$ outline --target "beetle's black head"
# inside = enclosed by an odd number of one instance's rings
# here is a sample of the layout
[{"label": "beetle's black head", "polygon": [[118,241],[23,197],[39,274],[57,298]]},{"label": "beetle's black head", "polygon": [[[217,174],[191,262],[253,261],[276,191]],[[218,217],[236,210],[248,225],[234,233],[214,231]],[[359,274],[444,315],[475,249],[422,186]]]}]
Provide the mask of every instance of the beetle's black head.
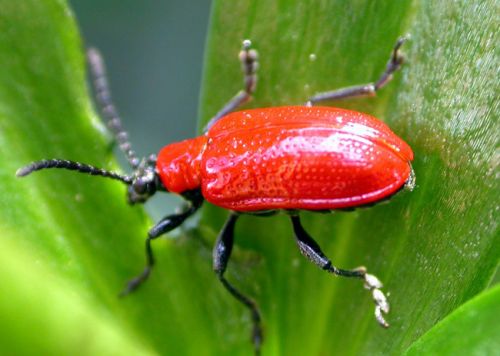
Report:
[{"label": "beetle's black head", "polygon": [[127,197],[130,204],[143,203],[153,195],[157,190],[162,188],[162,184],[156,171],[156,155],[151,155],[151,156],[142,160],[132,175],[132,182],[129,184]]}]

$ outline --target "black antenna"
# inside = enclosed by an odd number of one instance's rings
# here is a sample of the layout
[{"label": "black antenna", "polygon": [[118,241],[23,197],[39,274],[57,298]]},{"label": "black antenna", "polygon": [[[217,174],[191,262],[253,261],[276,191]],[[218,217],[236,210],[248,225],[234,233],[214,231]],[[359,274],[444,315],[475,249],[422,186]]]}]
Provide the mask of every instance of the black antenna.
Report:
[{"label": "black antenna", "polygon": [[98,50],[94,48],[90,48],[87,52],[89,67],[97,103],[103,116],[104,116],[110,129],[113,133],[118,143],[120,148],[125,155],[129,163],[133,169],[138,168],[140,161],[133,150],[129,141],[128,135],[122,125],[122,122],[113,103],[105,69],[104,62]]},{"label": "black antenna", "polygon": [[60,159],[47,159],[49,160],[44,160],[33,162],[17,170],[16,175],[18,177],[24,177],[35,171],[52,168],[57,168],[77,171],[81,173],[106,177],[117,180],[124,182],[122,183],[131,184],[132,182],[132,177],[121,175],[115,172],[108,171],[86,164],[78,162]]}]

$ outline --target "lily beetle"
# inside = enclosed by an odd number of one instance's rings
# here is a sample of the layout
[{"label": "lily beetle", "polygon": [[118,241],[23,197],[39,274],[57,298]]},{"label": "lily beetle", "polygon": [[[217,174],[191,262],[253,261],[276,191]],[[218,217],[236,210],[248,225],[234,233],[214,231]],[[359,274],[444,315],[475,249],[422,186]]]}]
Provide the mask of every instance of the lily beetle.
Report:
[{"label": "lily beetle", "polygon": [[88,51],[89,65],[98,104],[133,170],[132,174],[124,175],[74,161],[55,159],[36,161],[18,170],[19,177],[47,168],[61,168],[122,181],[128,186],[128,202],[132,204],[143,203],[158,191],[180,194],[187,202],[182,212],[166,216],[150,229],[146,242],[146,266],[142,273],[130,281],[122,293],[124,295],[136,290],[148,277],[155,262],[151,246],[153,240],[179,226],[199,209],[204,201],[229,210],[229,216],[218,237],[213,252],[213,268],[218,278],[227,291],[250,311],[253,324],[252,339],[255,350],[258,354],[263,340],[260,311],[257,304],[228,281],[224,275],[232,251],[236,221],[243,214],[266,216],[281,211],[289,216],[298,247],[304,256],[322,269],[335,275],[359,278],[370,292],[375,304],[375,318],[382,327],[389,327],[383,315],[389,313],[389,304],[381,289],[383,284],[363,267],[348,270],[335,267],[316,242],[304,229],[300,220],[300,210],[323,211],[349,209],[374,204],[391,196],[403,188],[412,189],[414,185],[414,176],[411,164],[413,153],[410,147],[382,122],[367,114],[338,108],[314,105],[320,102],[362,96],[373,95],[389,81],[405,60],[399,50],[406,38],[402,37],[396,43],[384,72],[376,82],[313,95],[304,106],[288,106],[235,111],[252,97],[257,81],[258,55],[248,39],[244,41],[239,57],[244,75],[244,86],[209,122],[203,135],[165,146],[158,154],[140,160],[132,149],[118,114],[112,102],[103,62],[99,53],[94,48]]}]

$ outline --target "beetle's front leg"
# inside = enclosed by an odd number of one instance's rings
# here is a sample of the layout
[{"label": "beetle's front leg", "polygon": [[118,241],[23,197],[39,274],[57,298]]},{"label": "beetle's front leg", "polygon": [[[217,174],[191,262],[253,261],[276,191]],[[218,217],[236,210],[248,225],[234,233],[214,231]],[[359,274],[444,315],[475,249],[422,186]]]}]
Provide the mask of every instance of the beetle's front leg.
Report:
[{"label": "beetle's front leg", "polygon": [[322,252],[320,247],[308,233],[304,229],[301,224],[300,219],[298,215],[292,215],[291,218],[296,240],[301,253],[312,262],[321,268],[326,271],[340,276],[351,277],[355,277],[363,279],[365,283],[365,287],[372,292],[372,296],[375,303],[375,317],[380,325],[387,328],[389,325],[382,315],[389,313],[389,305],[385,296],[380,289],[383,284],[373,275],[367,274],[365,267],[361,267],[351,270],[344,270],[333,266],[331,262],[326,255]]},{"label": "beetle's front leg", "polygon": [[162,219],[149,230],[147,238],[145,242],[146,258],[146,266],[141,274],[129,281],[126,287],[120,294],[120,296],[124,296],[136,290],[148,277],[155,262],[155,261],[151,246],[151,241],[164,234],[171,231],[181,225],[185,220],[196,212],[201,205],[201,201],[191,201],[189,207],[180,213],[167,216]]},{"label": "beetle's front leg", "polygon": [[263,339],[260,313],[256,304],[253,300],[243,294],[230,283],[227,280],[224,275],[232,250],[234,238],[234,229],[236,221],[239,216],[235,213],[231,213],[216,241],[213,252],[213,266],[214,270],[222,284],[230,293],[234,297],[243,304],[250,310],[253,322],[252,341],[254,345],[256,355],[260,354],[260,347]]},{"label": "beetle's front leg", "polygon": [[400,52],[400,48],[408,38],[404,36],[399,38],[394,47],[392,53],[385,70],[380,77],[375,83],[371,83],[345,88],[335,90],[316,94],[309,99],[306,105],[311,106],[316,103],[323,101],[337,100],[342,99],[364,96],[371,96],[375,95],[377,91],[387,84],[392,78],[392,74],[400,68],[404,61],[404,57]]},{"label": "beetle's front leg", "polygon": [[244,88],[237,93],[234,97],[229,100],[224,106],[207,124],[204,131],[206,131],[222,117],[235,110],[249,100],[256,88],[257,81],[258,57],[258,52],[254,49],[251,48],[251,40],[244,40],[242,44],[243,47],[239,54],[239,57],[244,75]]}]

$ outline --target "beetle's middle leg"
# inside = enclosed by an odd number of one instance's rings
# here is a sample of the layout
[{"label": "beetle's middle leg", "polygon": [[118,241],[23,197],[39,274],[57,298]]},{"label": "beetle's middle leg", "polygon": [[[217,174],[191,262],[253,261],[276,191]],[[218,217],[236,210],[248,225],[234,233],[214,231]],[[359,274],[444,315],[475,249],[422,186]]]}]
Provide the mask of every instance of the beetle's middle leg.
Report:
[{"label": "beetle's middle leg", "polygon": [[331,273],[341,276],[361,278],[365,283],[365,288],[371,291],[375,305],[375,316],[379,324],[384,327],[390,326],[385,320],[383,314],[389,313],[389,305],[385,296],[381,291],[382,283],[373,275],[367,274],[366,267],[361,267],[351,270],[344,270],[333,266],[328,257],[322,252],[320,247],[308,233],[304,229],[301,223],[298,215],[292,215],[291,219],[296,240],[301,253],[312,262],[324,270]]},{"label": "beetle's middle leg", "polygon": [[307,106],[311,106],[316,103],[326,101],[350,98],[364,96],[371,96],[375,95],[377,91],[387,84],[392,78],[392,74],[398,70],[399,70],[404,61],[404,56],[400,53],[400,49],[403,44],[408,38],[404,36],[398,39],[393,49],[385,70],[377,81],[373,83],[364,84],[346,88],[343,88],[331,91],[319,93],[309,98],[306,104]]},{"label": "beetle's middle leg", "polygon": [[219,112],[212,118],[210,120],[205,127],[204,131],[206,131],[222,117],[235,110],[240,106],[247,102],[250,99],[256,88],[257,81],[258,57],[258,52],[254,49],[251,48],[251,40],[244,40],[242,44],[242,49],[239,54],[239,57],[244,75],[244,88],[237,93],[234,97],[229,100]]},{"label": "beetle's middle leg", "polygon": [[213,252],[213,268],[219,279],[228,292],[250,310],[252,318],[253,324],[252,339],[256,354],[259,354],[263,338],[260,313],[258,307],[254,301],[243,294],[231,284],[227,280],[224,276],[228,261],[230,257],[233,245],[234,237],[234,228],[238,215],[234,213],[231,213],[216,241]]}]

